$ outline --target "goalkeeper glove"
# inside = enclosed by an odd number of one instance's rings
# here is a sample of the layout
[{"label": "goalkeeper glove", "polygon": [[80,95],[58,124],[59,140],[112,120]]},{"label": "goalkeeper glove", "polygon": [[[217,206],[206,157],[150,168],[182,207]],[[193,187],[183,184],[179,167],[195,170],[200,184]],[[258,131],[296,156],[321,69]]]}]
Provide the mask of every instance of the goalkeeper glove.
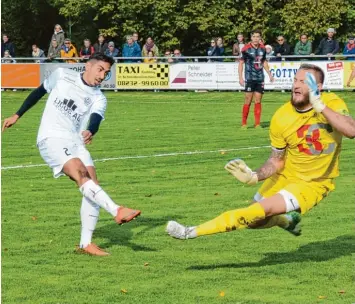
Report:
[{"label": "goalkeeper glove", "polygon": [[317,85],[316,80],[313,74],[312,74],[308,72],[306,74],[306,78],[305,82],[306,84],[309,88],[309,99],[312,106],[315,111],[319,113],[323,111],[325,107],[324,103],[322,102],[320,92]]},{"label": "goalkeeper glove", "polygon": [[227,163],[224,168],[240,181],[240,182],[245,183],[249,185],[253,185],[257,183],[258,182],[258,178],[256,172],[254,172],[247,166],[243,160],[239,159],[235,159]]}]

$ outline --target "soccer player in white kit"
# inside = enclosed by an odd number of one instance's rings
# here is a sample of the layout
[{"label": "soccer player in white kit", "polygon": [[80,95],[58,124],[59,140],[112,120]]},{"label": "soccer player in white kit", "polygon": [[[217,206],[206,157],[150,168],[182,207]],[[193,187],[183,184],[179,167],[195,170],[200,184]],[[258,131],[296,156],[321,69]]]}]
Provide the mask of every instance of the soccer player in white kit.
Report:
[{"label": "soccer player in white kit", "polygon": [[37,146],[42,157],[52,170],[55,178],[65,175],[76,182],[83,196],[81,208],[81,221],[82,225],[80,245],[79,251],[88,254],[102,256],[109,254],[91,242],[93,232],[95,229],[99,214],[100,207],[110,213],[119,225],[130,221],[140,215],[141,211],[117,205],[98,184],[95,168],[91,157],[85,145],[91,143],[93,137],[98,130],[106,110],[107,100],[98,87],[108,74],[114,62],[113,58],[100,54],[95,54],[90,57],[85,67],[85,72],[81,73],[68,69],[58,68],[36,89],[28,96],[19,110],[15,114],[4,121],[2,131],[14,125],[21,116],[34,105],[47,93],[49,94],[43,114],[37,138]]}]

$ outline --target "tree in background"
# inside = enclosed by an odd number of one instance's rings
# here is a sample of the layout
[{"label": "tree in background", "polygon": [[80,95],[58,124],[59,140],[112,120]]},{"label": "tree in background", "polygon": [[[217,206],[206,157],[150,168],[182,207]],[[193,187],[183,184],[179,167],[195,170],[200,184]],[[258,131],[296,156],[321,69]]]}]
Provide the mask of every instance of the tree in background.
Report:
[{"label": "tree in background", "polygon": [[98,34],[102,33],[119,45],[124,43],[126,35],[137,31],[143,40],[149,36],[153,37],[160,49],[173,48],[180,48],[185,55],[203,55],[212,37],[222,36],[228,46],[232,46],[237,33],[241,32],[249,38],[249,32],[256,27],[262,30],[265,41],[270,44],[274,43],[277,36],[283,34],[291,45],[295,44],[301,33],[306,32],[314,41],[314,47],[324,36],[328,27],[336,28],[338,41],[345,43],[347,35],[355,32],[355,1],[351,0],[268,0],[137,0],[26,0],[2,0],[2,29],[9,34],[16,46],[18,56],[26,56],[30,54],[31,46],[34,42],[46,51],[55,23],[61,24],[66,34],[79,46],[86,37],[96,42]]}]

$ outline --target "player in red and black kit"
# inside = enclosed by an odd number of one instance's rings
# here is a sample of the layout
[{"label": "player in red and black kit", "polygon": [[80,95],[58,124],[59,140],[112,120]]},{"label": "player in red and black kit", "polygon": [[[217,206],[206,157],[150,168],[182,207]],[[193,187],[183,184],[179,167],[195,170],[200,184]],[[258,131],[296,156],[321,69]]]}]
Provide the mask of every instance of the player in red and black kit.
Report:
[{"label": "player in red and black kit", "polygon": [[[240,85],[245,87],[245,100],[242,115],[242,128],[247,128],[247,120],[251,103],[254,95],[255,97],[255,104],[254,108],[255,126],[256,128],[260,127],[261,107],[261,101],[264,90],[264,77],[263,68],[269,76],[271,83],[274,79],[270,72],[268,64],[266,60],[266,51],[264,46],[261,42],[261,33],[258,29],[251,33],[251,41],[242,48],[242,57],[239,62],[239,66],[238,70],[239,72]],[[243,78],[243,66],[245,62],[245,81]]]}]

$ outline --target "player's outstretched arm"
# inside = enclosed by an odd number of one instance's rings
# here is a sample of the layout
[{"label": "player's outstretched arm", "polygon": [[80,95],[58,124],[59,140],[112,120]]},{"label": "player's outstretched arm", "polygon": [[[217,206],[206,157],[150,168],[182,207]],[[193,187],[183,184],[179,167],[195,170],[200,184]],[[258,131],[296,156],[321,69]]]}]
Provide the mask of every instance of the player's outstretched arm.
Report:
[{"label": "player's outstretched arm", "polygon": [[82,134],[83,139],[85,144],[90,144],[92,141],[94,135],[98,132],[100,124],[103,118],[100,114],[96,113],[91,113],[89,124],[87,130],[83,131]]},{"label": "player's outstretched arm", "polygon": [[285,162],[285,149],[278,149],[272,148],[272,151],[269,159],[264,163],[265,164],[255,171],[258,178],[258,182],[266,179],[270,177],[284,168]]},{"label": "player's outstretched arm", "polygon": [[233,175],[237,179],[241,182],[251,185],[255,184],[259,181],[265,180],[277,172],[281,170],[284,166],[284,161],[285,149],[281,150],[273,149],[271,154],[269,158],[262,167],[255,171],[253,171],[248,167],[244,161],[240,159],[236,159],[231,161],[226,164],[225,169]]},{"label": "player's outstretched arm", "polygon": [[9,128],[15,124],[19,118],[39,101],[47,92],[43,84],[31,92],[25,100],[21,107],[20,108],[15,114],[10,117],[5,119],[3,124],[2,131],[2,133],[5,129]]}]

